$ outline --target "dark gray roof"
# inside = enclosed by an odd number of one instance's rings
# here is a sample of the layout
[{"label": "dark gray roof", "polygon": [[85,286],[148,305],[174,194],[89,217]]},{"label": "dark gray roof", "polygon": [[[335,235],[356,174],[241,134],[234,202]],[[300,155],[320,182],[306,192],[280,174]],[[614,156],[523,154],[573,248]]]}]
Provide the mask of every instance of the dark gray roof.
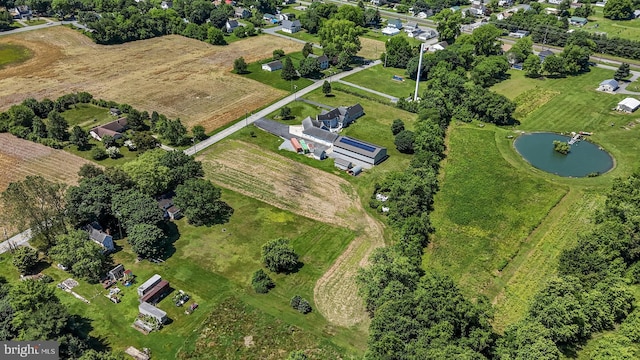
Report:
[{"label": "dark gray roof", "polygon": [[351,116],[353,116],[353,114],[363,113],[364,111],[363,107],[358,103],[354,105],[347,108],[346,109],[346,113],[350,115]]},{"label": "dark gray roof", "polygon": [[274,68],[278,67],[282,68],[282,62],[280,60],[276,60],[265,64],[266,65],[270,67],[270,68]]},{"label": "dark gray roof", "polygon": [[334,161],[334,163],[336,166],[343,167],[346,169],[347,169],[352,165],[350,161],[346,159],[340,158],[335,158]]},{"label": "dark gray roof", "polygon": [[324,62],[328,62],[329,60],[329,58],[325,55],[324,54],[322,55],[317,58],[320,63]]},{"label": "dark gray roof", "polygon": [[232,27],[238,27],[239,25],[237,20],[229,19],[228,22],[229,26]]},{"label": "dark gray roof", "polygon": [[290,29],[294,27],[301,27],[301,24],[299,20],[292,20],[294,21],[288,20],[283,20],[282,23],[282,27],[284,28],[288,28]]},{"label": "dark gray roof", "polygon": [[302,122],[303,130],[309,129],[314,127],[319,128],[320,128],[320,125],[318,121],[310,117],[306,117]]},{"label": "dark gray roof", "polygon": [[338,135],[329,131],[314,127],[311,128],[303,130],[303,133],[310,136],[315,138],[318,139],[329,142],[333,142],[340,136]]},{"label": "dark gray roof", "polygon": [[377,145],[353,138],[345,136],[339,136],[334,142],[334,148],[339,148],[347,150],[357,154],[373,158],[381,151],[386,148]]},{"label": "dark gray roof", "polygon": [[548,50],[544,50],[539,53],[539,56],[545,57],[547,56],[554,55],[554,53],[552,51]]},{"label": "dark gray roof", "polygon": [[326,120],[331,120],[337,118],[341,115],[340,108],[336,108],[329,111],[322,111],[321,114],[317,115],[317,120],[321,121]]}]

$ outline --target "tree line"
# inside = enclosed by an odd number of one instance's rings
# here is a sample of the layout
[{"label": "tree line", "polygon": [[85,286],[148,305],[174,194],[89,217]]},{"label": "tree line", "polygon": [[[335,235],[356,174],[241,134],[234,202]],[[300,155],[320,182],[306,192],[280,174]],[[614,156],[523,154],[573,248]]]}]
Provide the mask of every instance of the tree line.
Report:
[{"label": "tree line", "polygon": [[[435,272],[425,272],[421,267],[423,251],[433,230],[429,217],[433,207],[433,197],[438,190],[437,177],[445,149],[444,135],[451,120],[488,119],[494,105],[485,88],[466,77],[479,63],[495,55],[495,43],[488,41],[474,42],[495,32],[483,31],[475,40],[469,37],[444,50],[428,56],[426,63],[427,89],[419,102],[404,102],[406,106],[418,113],[413,140],[413,157],[407,170],[390,174],[385,180],[375,185],[370,206],[379,207],[379,202],[388,208],[388,222],[395,233],[393,245],[375,251],[369,259],[370,265],[360,271],[357,277],[359,292],[372,319],[370,327],[366,359],[435,359],[454,358],[477,359],[559,359],[562,353],[570,354],[578,349],[591,334],[621,326],[611,343],[601,345],[592,355],[597,359],[630,359],[638,357],[629,343],[640,341],[637,330],[640,317],[634,307],[635,297],[628,284],[637,282],[640,271],[639,259],[640,201],[637,189],[640,184],[640,174],[615,183],[603,210],[599,212],[593,232],[579,238],[577,247],[562,252],[559,268],[559,277],[551,279],[545,287],[535,295],[523,320],[508,327],[502,336],[494,332],[491,325],[493,310],[487,298],[480,296],[473,300],[466,298],[451,279]],[[402,122],[394,122],[391,130],[397,135],[405,131]],[[389,197],[385,203],[375,200],[378,193]],[[468,53],[481,57],[477,60],[466,62]],[[510,105],[504,113],[509,114],[514,110]],[[500,117],[496,123],[501,124],[506,117]]]},{"label": "tree line", "polygon": [[[95,160],[101,160],[108,157],[115,158],[120,156],[119,149],[129,140],[129,149],[141,153],[147,150],[155,148],[161,144],[152,134],[157,134],[170,145],[184,145],[196,141],[201,141],[207,137],[203,126],[195,126],[191,129],[192,137],[187,136],[187,130],[179,118],[175,119],[170,119],[163,115],[153,111],[151,115],[146,111],[139,111],[127,104],[119,104],[115,102],[95,98],[87,92],[79,92],[64,95],[53,101],[46,98],[40,101],[33,98],[28,98],[18,105],[14,105],[5,112],[0,113],[0,132],[8,132],[18,137],[43,144],[54,148],[60,149],[68,145],[75,145],[79,151],[91,150],[91,157]],[[101,138],[102,146],[95,146],[90,143],[90,136],[88,132],[77,124],[69,130],[69,124],[62,114],[80,104],[90,104],[107,109],[116,109],[122,113],[127,120],[127,126],[134,133],[123,133],[121,138],[116,139],[108,135]]]},{"label": "tree line", "polygon": [[502,20],[495,20],[491,22],[496,26],[507,31],[524,30],[529,31],[534,42],[553,46],[564,47],[571,44],[577,38],[584,39],[590,41],[589,48],[593,51],[604,54],[632,59],[640,59],[640,41],[621,38],[619,37],[610,37],[605,34],[590,33],[585,31],[576,30],[571,33],[567,33],[568,25],[567,17],[558,19],[557,15],[552,15],[546,14],[541,6],[535,6],[532,5],[532,9],[527,11],[518,11],[511,16]]}]

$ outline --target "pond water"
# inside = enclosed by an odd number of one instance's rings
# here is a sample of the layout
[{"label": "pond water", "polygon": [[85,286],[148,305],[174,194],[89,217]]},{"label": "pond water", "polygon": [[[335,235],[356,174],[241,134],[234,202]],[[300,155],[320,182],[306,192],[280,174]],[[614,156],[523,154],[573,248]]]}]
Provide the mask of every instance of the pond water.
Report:
[{"label": "pond water", "polygon": [[583,177],[595,172],[602,174],[613,168],[614,162],[612,156],[597,145],[584,140],[572,144],[569,154],[564,155],[554,151],[553,141],[557,140],[567,142],[571,137],[552,133],[531,133],[521,135],[515,140],[514,145],[519,154],[533,166],[541,170],[561,176],[566,177]]}]

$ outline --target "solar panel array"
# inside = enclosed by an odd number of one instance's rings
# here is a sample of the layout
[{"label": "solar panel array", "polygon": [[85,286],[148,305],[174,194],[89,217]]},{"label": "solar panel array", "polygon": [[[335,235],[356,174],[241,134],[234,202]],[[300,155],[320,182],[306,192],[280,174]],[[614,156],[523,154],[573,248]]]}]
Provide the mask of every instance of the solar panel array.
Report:
[{"label": "solar panel array", "polygon": [[375,147],[365,144],[362,143],[350,138],[342,137],[339,141],[348,145],[353,146],[366,151],[370,152],[374,152],[376,149]]}]

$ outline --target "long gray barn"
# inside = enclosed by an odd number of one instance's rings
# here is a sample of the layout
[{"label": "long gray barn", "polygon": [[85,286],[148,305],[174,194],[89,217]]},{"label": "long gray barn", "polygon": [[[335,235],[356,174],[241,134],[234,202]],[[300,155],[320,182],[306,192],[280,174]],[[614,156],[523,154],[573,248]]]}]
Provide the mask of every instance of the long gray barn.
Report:
[{"label": "long gray barn", "polygon": [[383,147],[346,136],[340,136],[333,142],[333,152],[340,155],[340,156],[348,159],[350,158],[374,165],[378,164],[387,158],[387,149]]}]

